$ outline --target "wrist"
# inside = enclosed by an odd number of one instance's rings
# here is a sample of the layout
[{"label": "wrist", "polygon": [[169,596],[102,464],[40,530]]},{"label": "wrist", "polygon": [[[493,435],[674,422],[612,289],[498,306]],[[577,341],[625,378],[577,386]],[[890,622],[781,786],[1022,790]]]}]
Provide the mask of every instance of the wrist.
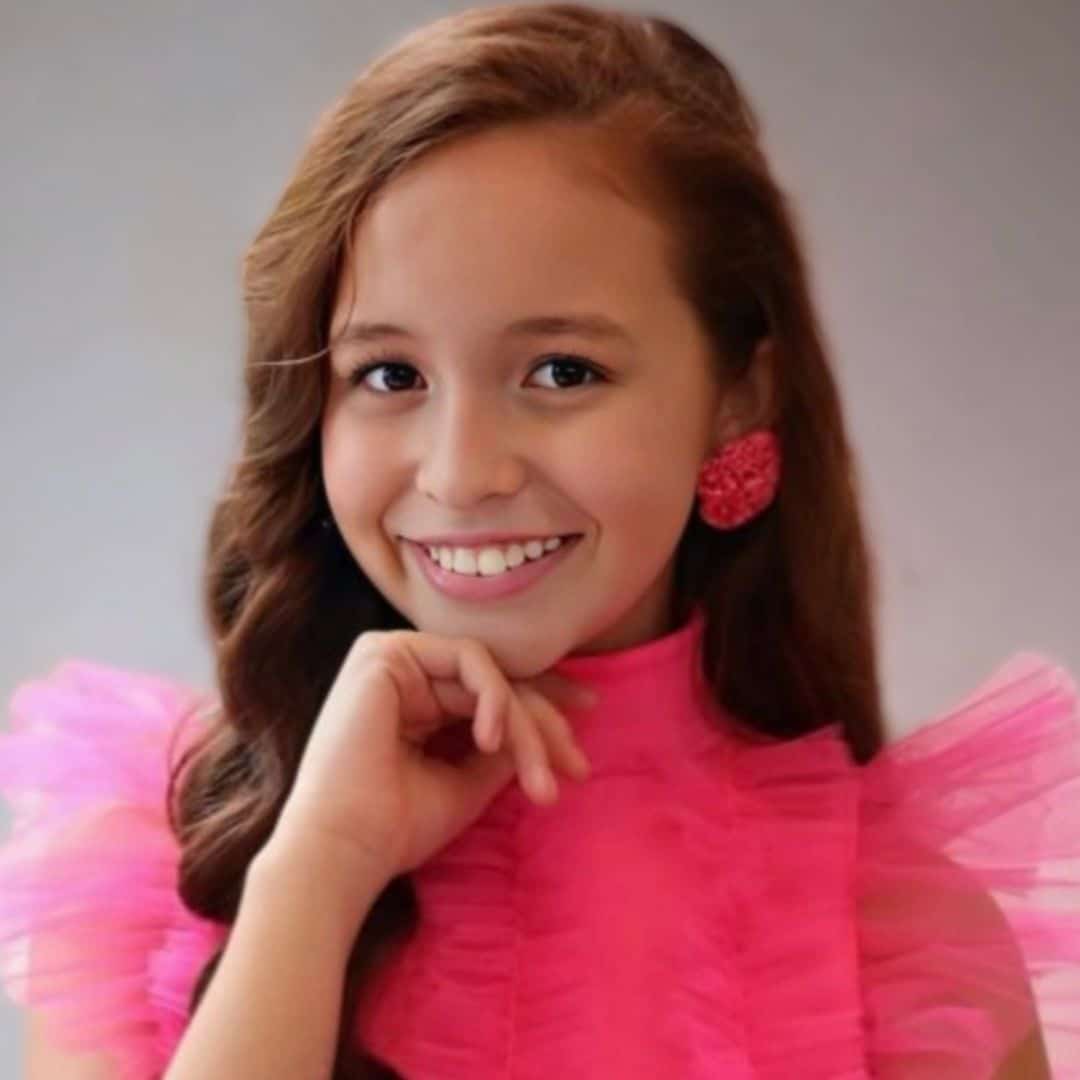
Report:
[{"label": "wrist", "polygon": [[292,903],[305,913],[317,912],[321,918],[335,920],[350,946],[376,899],[392,877],[376,859],[365,856],[356,849],[327,839],[295,836],[287,831],[278,830],[255,856],[249,867],[245,885],[270,901]]}]

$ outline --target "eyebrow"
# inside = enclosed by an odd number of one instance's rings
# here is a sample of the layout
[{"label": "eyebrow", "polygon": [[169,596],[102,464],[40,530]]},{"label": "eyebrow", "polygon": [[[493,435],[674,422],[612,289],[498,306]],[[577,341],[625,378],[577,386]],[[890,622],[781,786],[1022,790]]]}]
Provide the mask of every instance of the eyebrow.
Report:
[{"label": "eyebrow", "polygon": [[[502,337],[521,337],[575,334],[600,340],[615,339],[632,345],[633,338],[625,327],[606,316],[598,313],[556,314],[525,317],[508,324],[501,333]],[[406,328],[391,323],[379,322],[351,321],[344,326],[332,340],[333,345],[366,343],[386,337],[411,335]]]}]

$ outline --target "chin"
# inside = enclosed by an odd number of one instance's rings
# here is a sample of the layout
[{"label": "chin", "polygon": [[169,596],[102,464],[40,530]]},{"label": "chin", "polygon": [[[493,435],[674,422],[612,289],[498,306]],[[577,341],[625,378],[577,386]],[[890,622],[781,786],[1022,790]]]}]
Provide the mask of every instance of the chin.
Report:
[{"label": "chin", "polygon": [[536,649],[534,644],[527,642],[519,646],[505,641],[497,642],[489,642],[477,637],[487,648],[501,672],[510,680],[524,680],[538,675],[550,668],[560,657],[562,653]]},{"label": "chin", "polygon": [[[511,630],[493,630],[489,633],[477,628],[469,628],[466,621],[439,619],[435,621],[423,618],[419,621],[406,610],[404,614],[417,630],[448,637],[466,637],[480,642],[491,655],[499,669],[509,679],[523,680],[531,678],[547,670],[573,647],[571,642],[564,646],[556,644],[555,648],[539,648],[530,627],[526,626],[520,637]],[[507,619],[504,614],[499,620]]]},{"label": "chin", "polygon": [[535,651],[529,658],[523,657],[519,658],[513,655],[504,659],[496,650],[492,649],[492,653],[498,666],[508,680],[527,680],[539,675],[553,665],[560,658],[556,656],[537,664]]}]

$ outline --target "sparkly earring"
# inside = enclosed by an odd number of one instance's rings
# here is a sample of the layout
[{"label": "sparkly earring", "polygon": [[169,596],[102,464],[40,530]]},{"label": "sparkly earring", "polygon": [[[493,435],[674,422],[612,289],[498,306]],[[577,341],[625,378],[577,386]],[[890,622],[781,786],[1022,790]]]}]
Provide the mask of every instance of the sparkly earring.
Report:
[{"label": "sparkly earring", "polygon": [[701,467],[697,489],[701,498],[700,511],[702,518],[716,529],[732,529],[757,516],[772,500],[778,486],[781,456],[779,443],[772,431],[762,429],[736,439],[711,456]]}]

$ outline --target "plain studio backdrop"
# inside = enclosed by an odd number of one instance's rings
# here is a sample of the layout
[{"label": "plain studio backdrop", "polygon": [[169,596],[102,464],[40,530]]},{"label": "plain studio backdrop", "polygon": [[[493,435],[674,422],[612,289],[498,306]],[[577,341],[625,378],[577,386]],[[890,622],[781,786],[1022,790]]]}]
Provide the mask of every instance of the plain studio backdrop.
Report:
[{"label": "plain studio backdrop", "polygon": [[[1074,0],[814,0],[667,0],[631,7],[668,14],[701,36],[730,64],[758,111],[775,171],[796,202],[820,310],[866,485],[866,515],[881,572],[881,658],[890,729],[898,735],[956,701],[1017,648],[1040,649],[1080,672],[1080,485],[1077,444],[1080,401],[1080,8]],[[16,684],[71,656],[153,671],[206,687],[213,667],[201,624],[199,582],[205,523],[239,438],[243,328],[239,278],[242,251],[276,199],[317,116],[368,60],[415,26],[463,5],[403,0],[391,5],[331,1],[106,5],[8,0],[0,15],[0,199],[0,493],[5,507],[0,552],[4,606],[0,675],[5,704]],[[0,1074],[18,1076],[22,1019],[0,1002]]]}]

